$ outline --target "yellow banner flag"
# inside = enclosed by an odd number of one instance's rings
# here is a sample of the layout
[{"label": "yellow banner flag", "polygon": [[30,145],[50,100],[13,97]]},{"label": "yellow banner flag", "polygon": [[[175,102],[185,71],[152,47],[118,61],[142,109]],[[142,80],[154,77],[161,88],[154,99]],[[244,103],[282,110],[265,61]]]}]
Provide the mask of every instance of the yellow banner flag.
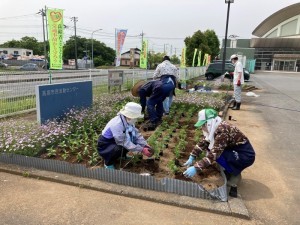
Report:
[{"label": "yellow banner flag", "polygon": [[186,68],[186,48],[183,48],[182,51],[181,58],[180,67],[182,68]]},{"label": "yellow banner flag", "polygon": [[48,27],[50,51],[50,69],[62,69],[63,61],[63,57],[62,59],[63,53],[63,33],[64,29],[63,20],[63,10],[59,9],[48,9],[47,11]]},{"label": "yellow banner flag", "polygon": [[142,45],[142,49],[140,55],[140,68],[147,69],[148,59],[148,42],[147,40],[143,40]]}]

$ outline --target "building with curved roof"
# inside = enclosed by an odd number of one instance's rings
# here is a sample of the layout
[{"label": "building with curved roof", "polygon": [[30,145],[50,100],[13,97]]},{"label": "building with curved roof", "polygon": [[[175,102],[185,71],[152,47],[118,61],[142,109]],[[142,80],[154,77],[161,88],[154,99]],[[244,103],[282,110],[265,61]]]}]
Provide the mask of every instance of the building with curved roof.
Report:
[{"label": "building with curved roof", "polygon": [[267,18],[256,27],[252,33],[256,37],[251,39],[250,47],[255,49],[256,69],[267,70],[300,71],[300,3],[295,3],[276,12]]}]

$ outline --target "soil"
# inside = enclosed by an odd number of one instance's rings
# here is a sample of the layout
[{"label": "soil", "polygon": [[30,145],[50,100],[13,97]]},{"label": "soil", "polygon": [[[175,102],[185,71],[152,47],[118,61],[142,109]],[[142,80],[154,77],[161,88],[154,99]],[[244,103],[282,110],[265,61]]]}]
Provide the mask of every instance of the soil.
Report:
[{"label": "soil", "polygon": [[[194,116],[188,124],[187,135],[186,139],[187,143],[184,150],[180,153],[180,157],[177,159],[175,159],[174,150],[179,140],[178,134],[181,129],[177,129],[187,124],[184,115],[179,119],[179,126],[173,134],[167,145],[163,150],[159,158],[154,158],[147,159],[147,157],[143,156],[143,160],[134,163],[127,161],[122,162],[121,167],[124,171],[127,171],[142,174],[149,174],[157,179],[161,179],[167,177],[173,178],[186,181],[195,182],[200,184],[209,190],[217,188],[223,185],[224,181],[216,164],[214,164],[207,168],[197,175],[192,179],[184,177],[183,172],[188,168],[182,166],[188,158],[193,148],[196,143],[194,140],[195,130],[194,125],[197,120],[197,116]],[[178,171],[174,173],[169,169],[168,163],[174,158],[178,167]],[[140,130],[145,139],[149,138],[155,131],[145,131],[142,129],[145,125],[143,122],[140,126]],[[168,134],[164,130],[158,139],[159,143],[163,141],[162,139]],[[163,120],[172,120],[172,118],[164,117]]]}]

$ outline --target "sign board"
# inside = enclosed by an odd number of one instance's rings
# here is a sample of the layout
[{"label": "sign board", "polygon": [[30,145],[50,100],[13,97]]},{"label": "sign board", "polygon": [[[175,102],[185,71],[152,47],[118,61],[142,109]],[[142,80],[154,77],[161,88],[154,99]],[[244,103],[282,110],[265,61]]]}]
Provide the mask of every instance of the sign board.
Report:
[{"label": "sign board", "polygon": [[109,73],[108,76],[108,89],[110,94],[111,88],[112,87],[114,87],[119,86],[119,90],[121,93],[121,87],[123,84],[124,75],[124,71],[120,70],[109,70],[108,73]]},{"label": "sign board", "polygon": [[72,108],[87,108],[92,106],[93,97],[92,94],[92,81],[82,81],[78,82],[72,82],[68,83],[54,84],[40,85],[36,86],[36,96],[37,118],[38,122],[42,124],[52,119],[60,119]]}]

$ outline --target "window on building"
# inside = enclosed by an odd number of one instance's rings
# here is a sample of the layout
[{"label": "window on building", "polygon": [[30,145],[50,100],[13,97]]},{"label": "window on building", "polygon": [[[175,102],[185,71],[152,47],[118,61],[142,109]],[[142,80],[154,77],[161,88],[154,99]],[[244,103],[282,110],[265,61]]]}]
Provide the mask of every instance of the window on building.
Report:
[{"label": "window on building", "polygon": [[7,50],[3,50],[3,54],[8,54],[8,51]]},{"label": "window on building", "polygon": [[26,56],[30,56],[31,54],[31,52],[27,51],[26,54]]},{"label": "window on building", "polygon": [[297,24],[298,20],[297,19],[292,21],[291,21],[283,25],[282,24],[281,31],[281,36],[286,36],[295,35],[297,30]]},{"label": "window on building", "polygon": [[275,30],[268,35],[267,38],[272,38],[277,37],[277,35],[278,29]]},{"label": "window on building", "polygon": [[18,51],[14,51],[14,55],[18,55],[20,53]]}]

